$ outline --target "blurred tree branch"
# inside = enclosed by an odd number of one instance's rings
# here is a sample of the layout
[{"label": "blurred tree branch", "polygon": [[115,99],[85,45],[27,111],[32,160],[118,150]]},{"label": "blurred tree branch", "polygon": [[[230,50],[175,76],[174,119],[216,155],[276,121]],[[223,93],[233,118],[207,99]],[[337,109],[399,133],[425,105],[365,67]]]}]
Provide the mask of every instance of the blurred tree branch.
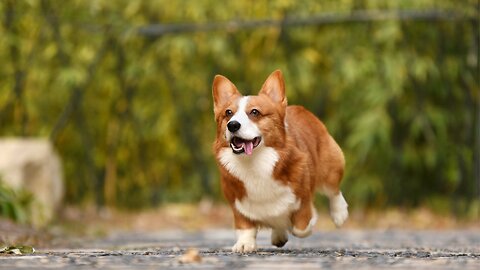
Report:
[{"label": "blurred tree branch", "polygon": [[137,30],[138,34],[150,37],[155,37],[167,34],[171,34],[193,32],[204,32],[222,30],[233,31],[263,27],[284,27],[293,26],[322,25],[379,21],[391,20],[420,21],[457,20],[469,20],[478,21],[479,17],[450,11],[432,10],[424,11],[410,10],[388,11],[356,10],[346,14],[336,13],[323,13],[313,16],[305,18],[286,17],[282,19],[255,20],[249,21],[234,20],[225,22],[212,22],[200,24],[196,23],[176,24],[155,24],[139,27]]},{"label": "blurred tree branch", "polygon": [[[50,136],[51,141],[55,142],[60,133],[66,125],[72,113],[76,110],[81,102],[84,90],[89,84],[95,75],[96,69],[105,54],[108,47],[107,41],[103,43],[105,44],[98,50],[96,55],[87,69],[87,73],[88,75],[82,87],[77,85],[72,87],[72,92],[69,99],[51,131]],[[64,68],[70,65],[70,59],[65,51],[65,45],[60,33],[60,25],[53,9],[49,5],[47,0],[42,0],[41,5],[42,11],[46,20],[50,26],[53,32],[55,42],[58,49],[57,57]]]},{"label": "blurred tree branch", "polygon": [[[54,144],[57,140],[59,135],[67,124],[69,119],[73,116],[78,129],[83,146],[84,159],[86,163],[86,171],[89,181],[93,184],[97,207],[104,205],[101,179],[97,176],[97,172],[94,160],[94,141],[87,126],[84,114],[80,107],[86,90],[89,85],[94,78],[98,67],[109,48],[110,44],[110,39],[103,39],[102,44],[91,62],[87,68],[87,76],[81,85],[76,84],[72,86],[70,97],[64,107],[62,112],[54,125],[50,134],[50,139]],[[58,49],[57,57],[64,68],[70,66],[71,60],[65,49],[65,43],[61,36],[59,22],[55,12],[47,0],[41,1],[41,8],[44,16],[53,31],[54,40]]]},{"label": "blurred tree branch", "polygon": [[[10,36],[9,41],[9,49],[12,65],[14,70],[13,74],[14,81],[12,89],[12,97],[0,111],[0,125],[2,122],[2,118],[6,116],[9,111],[13,110],[14,119],[17,115],[20,120],[21,124],[19,135],[25,136],[25,129],[28,116],[23,104],[23,93],[25,84],[26,70],[21,67],[21,54],[18,46],[18,42],[14,42]],[[5,15],[3,23],[6,31],[10,33],[16,39],[19,33],[17,28],[14,23],[16,15],[17,15],[14,8],[14,1],[6,1]]]},{"label": "blurred tree branch", "polygon": [[[474,176],[477,182],[477,198],[480,199],[480,95],[477,91],[477,100],[476,113],[473,118],[475,119],[476,116],[476,121],[474,120],[474,138],[473,143],[476,148],[474,151]],[[473,47],[477,49],[476,56],[477,56],[476,63],[476,78],[480,81],[480,23],[478,19],[472,22],[472,28],[474,32]],[[480,1],[477,1],[476,12],[477,16],[480,16]],[[479,86],[477,81],[477,87]]]}]

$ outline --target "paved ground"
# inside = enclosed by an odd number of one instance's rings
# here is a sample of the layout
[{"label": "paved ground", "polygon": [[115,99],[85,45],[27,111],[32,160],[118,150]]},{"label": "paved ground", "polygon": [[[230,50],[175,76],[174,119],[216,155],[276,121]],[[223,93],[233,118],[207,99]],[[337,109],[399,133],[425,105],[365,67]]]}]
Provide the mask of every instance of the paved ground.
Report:
[{"label": "paved ground", "polygon": [[[257,253],[245,255],[232,254],[229,249],[234,242],[234,231],[226,230],[210,231],[188,233],[180,231],[172,231],[148,234],[142,233],[117,234],[104,239],[78,244],[76,248],[64,249],[38,250],[34,255],[24,256],[0,256],[0,269],[53,269],[187,269],[329,269],[345,269],[351,267],[357,269],[383,269],[387,268],[404,269],[480,269],[480,231],[363,231],[341,230],[330,232],[318,232],[306,239],[296,239],[292,237],[290,242],[282,249],[272,248],[269,244],[268,232],[260,232],[258,243],[260,248]],[[178,261],[188,248],[198,249],[202,262],[191,264]]]}]

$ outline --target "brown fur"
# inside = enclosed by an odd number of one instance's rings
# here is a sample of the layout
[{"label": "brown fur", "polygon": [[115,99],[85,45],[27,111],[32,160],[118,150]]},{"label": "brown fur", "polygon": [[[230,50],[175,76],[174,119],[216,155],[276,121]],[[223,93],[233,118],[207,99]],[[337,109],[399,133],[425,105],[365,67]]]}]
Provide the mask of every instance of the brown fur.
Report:
[{"label": "brown fur", "polygon": [[[285,95],[284,81],[280,71],[276,71],[270,75],[257,96],[251,96],[246,111],[250,111],[253,108],[261,108],[261,117],[248,116],[255,122],[261,131],[265,145],[276,149],[280,157],[273,171],[274,179],[290,187],[301,203],[300,209],[292,214],[291,219],[293,226],[299,229],[305,229],[312,217],[311,207],[315,190],[324,191],[337,194],[344,170],[344,157],[340,148],[329,134],[323,123],[309,111],[300,106],[287,106]],[[213,89],[215,119],[217,123],[217,136],[213,147],[217,157],[222,148],[229,147],[229,143],[225,139],[226,125],[229,119],[225,114],[225,109],[237,110],[236,103],[241,95],[233,84],[225,77],[217,75],[214,80]],[[243,183],[231,174],[218,162],[221,175],[222,190],[233,211],[235,220],[235,228],[242,229],[262,225],[257,221],[250,220],[238,212],[234,205],[236,199],[240,200],[247,195]]]}]

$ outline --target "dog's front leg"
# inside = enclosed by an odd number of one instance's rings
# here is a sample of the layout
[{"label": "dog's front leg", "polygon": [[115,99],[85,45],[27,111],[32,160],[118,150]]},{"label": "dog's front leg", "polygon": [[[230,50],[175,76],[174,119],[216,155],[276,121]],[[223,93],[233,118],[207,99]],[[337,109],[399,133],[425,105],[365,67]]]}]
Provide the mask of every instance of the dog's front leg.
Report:
[{"label": "dog's front leg", "polygon": [[301,202],[300,208],[297,211],[293,213],[292,218],[292,234],[297,237],[302,238],[309,236],[312,232],[312,230],[317,221],[317,214],[315,209],[311,200],[305,200]]},{"label": "dog's front leg", "polygon": [[272,228],[271,238],[271,242],[273,246],[274,245],[278,247],[283,247],[288,241],[288,235],[286,230],[285,229],[277,228]]},{"label": "dog's front leg", "polygon": [[251,228],[249,229],[236,229],[237,241],[233,247],[232,248],[232,252],[245,253],[253,252],[257,250],[256,241],[257,228]]},{"label": "dog's front leg", "polygon": [[236,234],[237,236],[237,241],[232,248],[232,252],[245,253],[253,252],[257,250],[256,242],[257,228],[256,224],[252,221],[245,217],[234,208],[233,210],[234,214]]}]

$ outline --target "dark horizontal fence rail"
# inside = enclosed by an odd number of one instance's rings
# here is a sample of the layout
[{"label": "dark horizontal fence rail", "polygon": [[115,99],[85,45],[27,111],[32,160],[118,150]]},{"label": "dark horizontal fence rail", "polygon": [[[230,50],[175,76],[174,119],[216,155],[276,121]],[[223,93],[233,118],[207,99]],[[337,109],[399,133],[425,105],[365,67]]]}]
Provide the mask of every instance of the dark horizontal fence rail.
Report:
[{"label": "dark horizontal fence rail", "polygon": [[364,10],[361,10],[348,13],[321,13],[306,18],[286,17],[282,19],[275,19],[255,20],[247,21],[237,20],[222,22],[192,23],[166,24],[155,24],[142,26],[137,29],[137,33],[144,36],[153,37],[169,34],[197,32],[222,31],[232,31],[253,29],[263,27],[288,27],[318,25],[325,25],[345,23],[370,22],[391,20],[412,21],[479,21],[478,16],[470,15],[453,11],[431,10],[426,11],[410,10],[390,11],[374,10],[376,11]]}]

